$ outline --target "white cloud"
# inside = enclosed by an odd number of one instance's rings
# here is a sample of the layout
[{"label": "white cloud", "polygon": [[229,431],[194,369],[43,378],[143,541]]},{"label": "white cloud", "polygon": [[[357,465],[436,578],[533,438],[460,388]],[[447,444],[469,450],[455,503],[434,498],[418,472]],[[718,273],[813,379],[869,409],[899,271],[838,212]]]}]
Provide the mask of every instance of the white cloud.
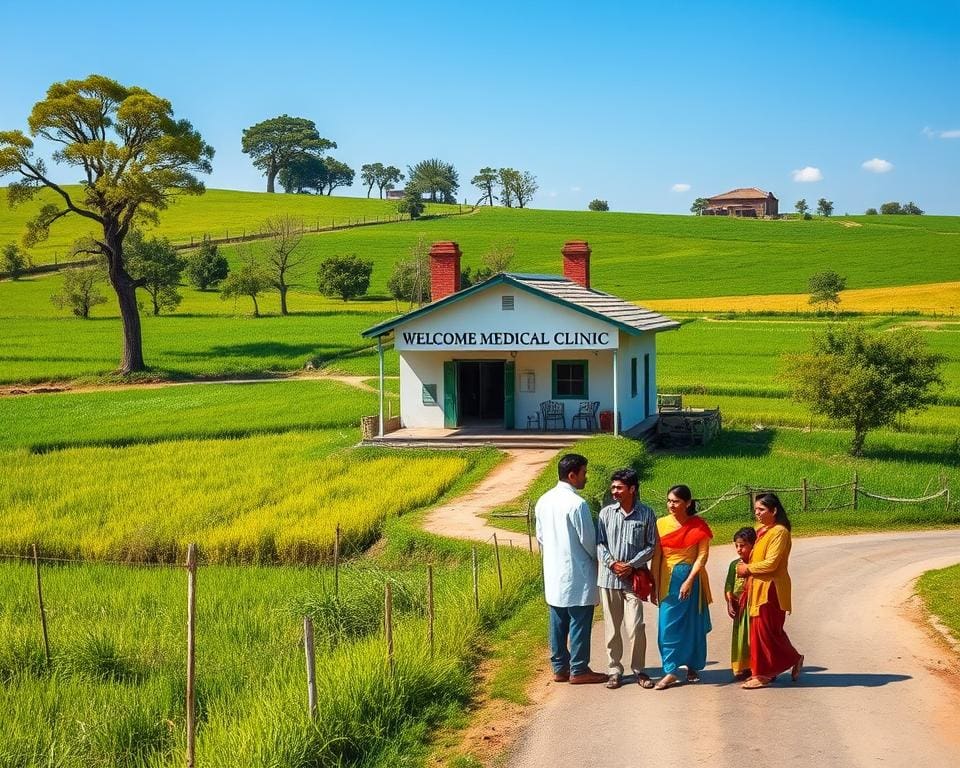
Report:
[{"label": "white cloud", "polygon": [[578,193],[582,191],[580,186],[571,186],[570,191],[574,193]]},{"label": "white cloud", "polygon": [[686,192],[691,189],[691,185],[687,183],[676,183],[672,185],[671,190],[675,192]]},{"label": "white cloud", "polygon": [[872,173],[881,174],[890,172],[895,167],[892,163],[886,160],[878,158],[874,158],[862,163],[862,168]]},{"label": "white cloud", "polygon": [[795,182],[805,183],[821,181],[823,176],[819,168],[808,166],[800,169],[792,171],[792,177]]},{"label": "white cloud", "polygon": [[960,139],[960,129],[940,130],[934,130],[928,127],[924,127],[922,133],[929,138],[952,139]]}]

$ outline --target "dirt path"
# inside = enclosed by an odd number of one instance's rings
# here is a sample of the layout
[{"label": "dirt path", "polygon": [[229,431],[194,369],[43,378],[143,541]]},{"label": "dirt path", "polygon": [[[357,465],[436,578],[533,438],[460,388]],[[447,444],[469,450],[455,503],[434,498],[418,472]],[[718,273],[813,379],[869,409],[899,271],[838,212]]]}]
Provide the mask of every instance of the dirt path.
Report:
[{"label": "dirt path", "polygon": [[[960,531],[946,531],[796,539],[790,560],[795,592],[794,613],[786,620],[789,635],[807,660],[800,684],[781,682],[766,690],[745,691],[729,683],[730,622],[721,600],[712,606],[713,631],[709,636],[708,666],[701,683],[659,692],[628,685],[614,692],[599,686],[574,687],[545,683],[539,694],[542,705],[506,763],[510,768],[603,766],[613,768],[641,765],[728,768],[756,765],[802,766],[808,768],[887,766],[938,768],[957,764],[960,747],[960,663],[922,617],[912,592],[912,581],[923,571],[960,562]],[[708,568],[715,594],[721,590],[727,564],[735,557],[731,544],[714,546]],[[656,647],[656,610],[646,606],[648,665],[660,663]],[[594,625],[592,656],[594,669],[604,669],[603,626]]]},{"label": "dirt path", "polygon": [[495,531],[501,544],[527,547],[528,543],[526,535],[491,527],[481,515],[499,506],[515,499],[529,486],[544,467],[558,452],[554,449],[517,449],[506,451],[507,458],[468,493],[430,512],[423,523],[427,531],[440,535],[486,542]]},{"label": "dirt path", "polygon": [[[314,380],[331,380],[346,384],[366,391],[377,392],[377,388],[365,383],[375,376],[325,374],[325,373],[299,373],[272,377],[198,380],[188,381],[162,381],[131,384],[75,386],[67,384],[47,384],[0,387],[0,396],[9,395],[49,394],[66,393],[82,393],[139,389],[152,389],[201,385],[235,385]],[[397,379],[386,375],[385,379]]]}]

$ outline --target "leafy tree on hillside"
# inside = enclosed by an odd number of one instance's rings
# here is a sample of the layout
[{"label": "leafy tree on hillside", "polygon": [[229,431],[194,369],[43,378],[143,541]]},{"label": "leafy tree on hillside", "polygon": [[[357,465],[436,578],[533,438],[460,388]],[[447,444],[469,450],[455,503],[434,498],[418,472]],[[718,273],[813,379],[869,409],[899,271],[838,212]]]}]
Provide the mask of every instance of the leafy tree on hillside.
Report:
[{"label": "leafy tree on hillside", "polygon": [[876,208],[870,207],[865,210],[865,215],[878,215],[878,212]]},{"label": "leafy tree on hillside", "polygon": [[107,277],[106,271],[102,265],[67,269],[63,271],[63,284],[60,291],[50,297],[53,304],[60,309],[70,309],[75,316],[84,319],[89,319],[90,309],[94,306],[105,303],[108,299],[96,288],[99,284],[106,281]]},{"label": "leafy tree on hillside", "polygon": [[326,193],[329,196],[335,188],[342,186],[348,186],[352,185],[355,177],[355,171],[346,164],[331,157],[323,158],[324,172],[319,190],[320,194]]},{"label": "leafy tree on hillside", "polygon": [[267,178],[267,192],[271,193],[275,192],[275,180],[280,171],[302,155],[322,155],[325,151],[337,147],[336,143],[320,136],[314,122],[304,118],[292,117],[286,114],[260,122],[242,131],[242,151],[251,156],[254,166],[263,171]]},{"label": "leafy tree on hillside", "polygon": [[524,208],[538,189],[536,177],[528,171],[522,172],[512,168],[500,168],[499,173],[499,182],[501,190],[500,199],[506,207],[513,207],[515,202],[517,207]]},{"label": "leafy tree on hillside", "polygon": [[369,288],[374,262],[361,259],[355,254],[341,256],[337,255],[327,258],[321,262],[317,275],[318,288],[321,294],[328,296],[338,296],[345,302],[365,294]]},{"label": "leafy tree on hillside", "polygon": [[151,298],[154,317],[158,316],[162,310],[174,310],[183,298],[176,289],[180,282],[181,276],[186,264],[166,238],[145,238],[140,232],[135,230],[128,235],[127,246],[128,267],[131,275],[138,281],[139,287],[146,291]]},{"label": "leafy tree on hillside", "polygon": [[696,215],[703,215],[709,205],[709,201],[707,198],[700,197],[696,198],[691,206],[690,211]]},{"label": "leafy tree on hillside", "polygon": [[304,223],[302,219],[288,215],[266,218],[263,227],[264,231],[270,235],[269,246],[266,256],[266,266],[272,286],[280,292],[280,313],[284,316],[288,315],[287,296],[290,286],[289,280],[297,276],[299,267],[307,260],[306,252],[295,253],[303,240]]},{"label": "leafy tree on hillside", "polygon": [[423,193],[418,186],[411,183],[406,186],[404,197],[397,205],[398,212],[402,214],[408,214],[412,220],[418,219],[423,213],[426,207],[423,199]]},{"label": "leafy tree on hillside", "polygon": [[408,167],[409,181],[408,189],[411,185],[430,195],[430,202],[456,203],[455,195],[459,187],[458,174],[453,165],[440,160],[435,157],[418,163],[412,167]]},{"label": "leafy tree on hillside", "polygon": [[186,258],[186,274],[189,281],[202,292],[213,286],[214,287],[224,279],[229,274],[229,265],[226,258],[220,253],[217,245],[209,237],[205,237],[198,250]]},{"label": "leafy tree on hillside", "polygon": [[466,288],[486,280],[496,275],[507,271],[515,255],[515,246],[507,243],[495,243],[481,258],[481,265],[473,271],[469,266],[461,271],[461,288]]},{"label": "leafy tree on hillside", "polygon": [[801,199],[795,203],[795,208],[797,212],[801,217],[805,217],[809,210],[809,206],[805,199]]},{"label": "leafy tree on hillside", "polygon": [[813,305],[822,305],[836,309],[840,302],[840,293],[846,288],[846,279],[831,269],[822,272],[816,273],[809,278],[808,283],[810,294],[809,303]]},{"label": "leafy tree on hillside", "polygon": [[823,217],[828,217],[832,215],[834,207],[833,202],[828,200],[825,198],[819,198],[817,206],[817,214]]},{"label": "leafy tree on hillside", "polygon": [[849,453],[855,456],[862,455],[865,438],[869,430],[889,425],[901,414],[924,408],[936,400],[933,389],[942,383],[940,372],[943,356],[928,351],[923,337],[913,329],[872,334],[860,325],[836,325],[815,336],[812,349],[806,353],[788,356],[789,375],[794,385],[794,399],[809,404],[814,413],[823,414],[838,424],[855,430]]},{"label": "leafy tree on hillside", "polygon": [[28,121],[31,134],[58,145],[54,160],[81,171],[81,192],[75,195],[50,179],[44,161],[34,157],[32,140],[19,131],[0,132],[0,175],[17,174],[20,178],[8,186],[11,205],[28,200],[43,186],[52,190],[58,203],[46,203],[28,224],[24,242],[28,247],[47,238],[50,226],[65,216],[76,215],[96,223],[102,233],[85,248],[106,260],[108,278],[118,298],[123,331],[123,349],[119,369],[123,374],[144,370],[141,327],[136,295],[137,281],[128,273],[123,244],[137,220],[156,221],[159,213],[179,194],[202,194],[204,187],[195,174],[210,172],[214,152],[187,120],[174,120],[171,103],[139,87],[127,87],[98,74],[84,79],[51,84],[45,99],[35,104]]},{"label": "leafy tree on hillside", "polygon": [[901,213],[908,215],[923,215],[924,211],[919,208],[913,201],[911,201],[902,206]]},{"label": "leafy tree on hillside", "polygon": [[384,191],[394,189],[396,184],[404,179],[404,175],[398,167],[390,165],[391,166],[382,166],[376,177],[376,183],[378,187],[380,199],[383,199]]},{"label": "leafy tree on hillside", "polygon": [[882,204],[880,207],[880,213],[883,215],[898,215],[902,213],[902,209],[900,203],[896,201],[891,201]]},{"label": "leafy tree on hillside", "polygon": [[362,165],[360,171],[360,177],[363,184],[367,186],[367,198],[370,198],[373,186],[375,186],[378,178],[384,168],[383,163],[366,164]]},{"label": "leafy tree on hillside", "polygon": [[0,255],[0,270],[7,272],[13,280],[17,280],[31,265],[31,261],[27,252],[20,248],[16,243],[10,242],[4,246]]},{"label": "leafy tree on hillside", "polygon": [[429,246],[425,237],[420,235],[415,245],[411,248],[408,256],[396,262],[388,282],[388,291],[394,299],[399,312],[399,303],[403,301],[408,302],[411,307],[415,304],[419,307],[430,300],[430,279]]},{"label": "leafy tree on hillside", "polygon": [[592,211],[609,211],[609,205],[607,201],[599,199],[593,199],[588,205],[588,209]]},{"label": "leafy tree on hillside", "polygon": [[260,317],[258,301],[258,296],[271,288],[273,283],[269,269],[253,254],[249,254],[242,258],[239,267],[231,271],[221,283],[220,295],[222,300],[244,296],[250,297],[253,303],[253,317]]},{"label": "leafy tree on hillside", "polygon": [[320,190],[325,183],[327,168],[324,158],[316,154],[308,154],[304,153],[296,156],[280,169],[278,176],[278,181],[287,193],[302,193],[308,189]]},{"label": "leafy tree on hillside", "polygon": [[494,188],[498,181],[498,170],[490,167],[484,167],[472,178],[471,184],[481,190],[483,194],[478,201],[478,205],[483,203],[485,199],[490,206],[494,206],[495,195],[493,194]]}]

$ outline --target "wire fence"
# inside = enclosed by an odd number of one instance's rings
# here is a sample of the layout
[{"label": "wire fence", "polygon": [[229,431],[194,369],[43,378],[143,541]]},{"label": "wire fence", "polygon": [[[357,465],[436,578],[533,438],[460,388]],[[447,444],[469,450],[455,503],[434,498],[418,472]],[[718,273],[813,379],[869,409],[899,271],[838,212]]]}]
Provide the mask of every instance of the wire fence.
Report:
[{"label": "wire fence", "polygon": [[[197,626],[206,620],[217,621],[217,616],[206,617],[197,611],[197,594],[203,587],[203,569],[217,564],[204,562],[195,543],[190,543],[184,563],[159,563],[43,556],[40,547],[33,545],[30,553],[0,553],[0,559],[32,566],[30,579],[35,582],[37,617],[48,671],[53,671],[61,638],[65,645],[71,638],[70,632],[59,637],[56,626],[49,626],[50,602],[44,595],[43,566],[58,568],[65,566],[118,566],[134,569],[146,568],[180,570],[187,572],[184,585],[187,614],[183,663],[186,670],[186,694],[184,704],[186,743],[185,766],[194,768],[196,759],[196,680],[204,674],[197,664],[195,636]],[[419,574],[414,574],[421,588],[415,591],[389,571],[380,572],[382,602],[379,609],[379,633],[382,643],[383,661],[390,676],[395,676],[398,654],[404,650],[394,643],[396,592],[400,590],[403,610],[425,618],[424,638],[431,660],[437,651],[437,582],[433,564],[427,563]],[[503,546],[495,533],[485,541],[472,546],[470,564],[472,590],[470,594],[458,594],[453,602],[445,603],[452,612],[461,617],[468,603],[477,615],[481,616],[481,580],[485,572],[490,579],[495,575],[498,593],[502,594],[506,586],[501,550]],[[304,712],[312,721],[317,718],[316,649],[318,633],[314,618],[325,621],[324,615],[312,616],[306,609],[302,616],[301,636],[304,658]],[[320,584],[321,592],[332,588],[332,595],[325,595],[335,602],[341,600],[341,577],[351,572],[366,583],[372,572],[358,560],[368,553],[358,545],[343,551],[341,529],[338,524],[335,537],[332,570],[332,585]],[[318,634],[325,641],[330,639],[330,627],[324,627]],[[488,549],[482,557],[478,547],[491,544],[492,558]],[[457,574],[448,586],[459,589],[461,585],[454,585]],[[508,548],[521,551],[510,540]],[[404,570],[406,580],[410,579],[410,570]],[[334,639],[338,642],[353,639],[347,637]],[[54,606],[55,615],[61,606]]]}]

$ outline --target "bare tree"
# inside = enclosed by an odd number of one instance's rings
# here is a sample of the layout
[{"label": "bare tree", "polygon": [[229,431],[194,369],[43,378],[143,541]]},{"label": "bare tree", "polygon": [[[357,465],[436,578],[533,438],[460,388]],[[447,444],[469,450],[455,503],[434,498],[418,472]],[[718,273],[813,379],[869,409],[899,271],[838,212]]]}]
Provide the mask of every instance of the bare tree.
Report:
[{"label": "bare tree", "polygon": [[288,315],[286,299],[290,284],[290,279],[296,277],[297,269],[308,259],[304,251],[296,252],[303,239],[304,224],[302,219],[288,215],[269,217],[264,223],[264,230],[272,237],[266,259],[272,285],[280,292],[280,315]]}]

